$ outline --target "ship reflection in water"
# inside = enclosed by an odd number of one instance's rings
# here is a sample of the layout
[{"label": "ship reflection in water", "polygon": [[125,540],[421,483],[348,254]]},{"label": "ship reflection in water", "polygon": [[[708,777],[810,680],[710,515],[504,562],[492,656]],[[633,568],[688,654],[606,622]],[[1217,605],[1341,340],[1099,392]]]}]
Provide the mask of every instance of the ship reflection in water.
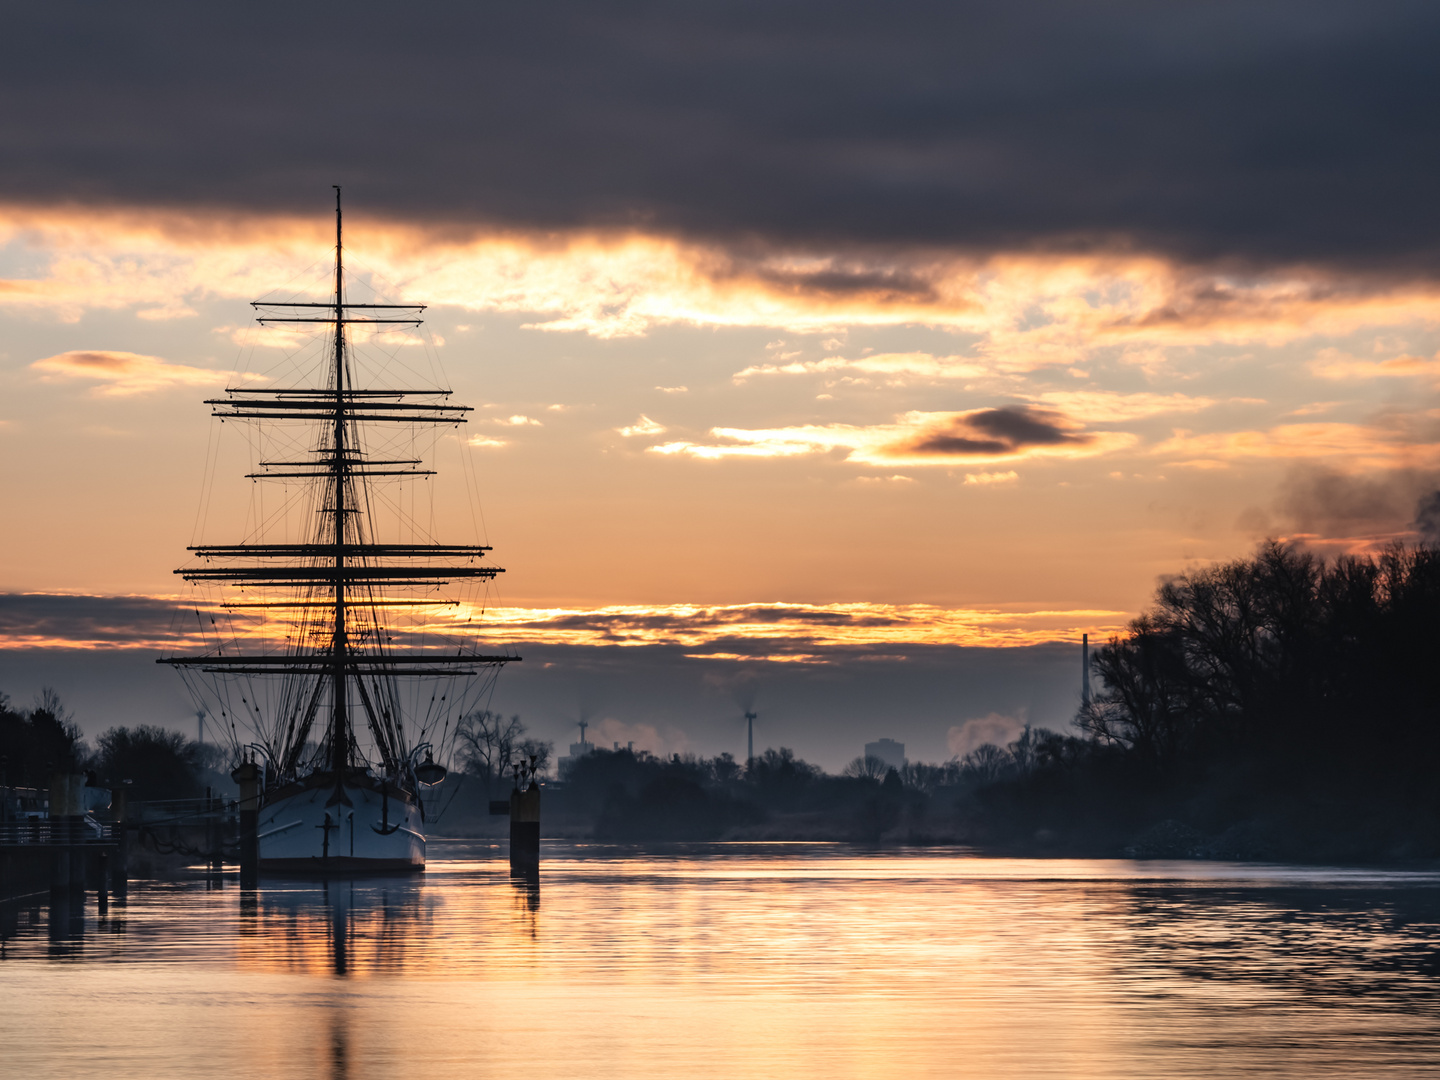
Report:
[{"label": "ship reflection in water", "polygon": [[258,893],[240,892],[232,878],[133,883],[128,899],[107,909],[9,905],[0,916],[0,1060],[14,1077],[350,1077],[515,1075],[736,1077],[740,1076],[1217,1077],[1259,1073],[1284,1077],[1440,1074],[1440,875],[1211,864],[972,859],[922,852],[858,856],[831,845],[704,846],[664,849],[549,848],[540,878],[511,877],[501,847],[436,841],[424,876],[330,881],[269,881]]}]

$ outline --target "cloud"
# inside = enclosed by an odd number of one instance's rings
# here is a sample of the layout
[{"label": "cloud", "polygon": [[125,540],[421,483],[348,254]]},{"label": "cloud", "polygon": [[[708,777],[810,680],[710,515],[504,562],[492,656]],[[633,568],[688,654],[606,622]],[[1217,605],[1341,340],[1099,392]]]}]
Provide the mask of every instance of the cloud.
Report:
[{"label": "cloud", "polygon": [[[1062,411],[1074,420],[1089,423],[1106,423],[1130,421],[1166,414],[1199,412],[1213,407],[1217,402],[1213,398],[1188,396],[1180,393],[1165,394],[1147,393],[1118,393],[1099,391],[1048,391],[1025,398],[1037,405]],[[1253,399],[1240,399],[1249,404],[1264,404]]]},{"label": "cloud", "polygon": [[1185,430],[1176,430],[1171,438],[1153,448],[1155,455],[1178,459],[1175,464],[1197,467],[1223,467],[1238,461],[1328,460],[1334,467],[1349,471],[1440,467],[1440,429],[1432,417],[1397,417],[1394,424],[1307,423],[1282,425],[1266,430],[1247,430],[1198,434]]},{"label": "cloud", "polygon": [[508,440],[495,438],[490,436],[477,434],[466,439],[466,445],[478,448],[502,448],[508,445]]},{"label": "cloud", "polygon": [[966,473],[964,480],[965,485],[995,486],[1015,484],[1018,480],[1018,473],[1012,470],[1005,472],[984,472],[976,474]]},{"label": "cloud", "polygon": [[[1080,632],[1101,635],[1118,632],[1124,625],[1123,612],[1004,609],[955,609],[923,604],[901,605],[863,603],[815,604],[768,603],[731,605],[620,605],[591,609],[494,609],[486,615],[494,640],[543,642],[554,644],[678,645],[692,651],[743,652],[759,658],[842,649],[899,648],[908,644],[993,645],[1078,640]],[[1108,629],[1092,629],[1091,622]]]},{"label": "cloud", "polygon": [[156,357],[115,350],[73,350],[35,361],[30,366],[48,380],[56,378],[79,378],[99,381],[97,392],[111,396],[122,396],[144,393],[176,386],[223,385],[228,373],[171,363]]},{"label": "cloud", "polygon": [[1283,479],[1274,508],[1287,533],[1314,543],[1338,543],[1355,551],[1392,541],[1414,539],[1416,505],[1438,485],[1436,473],[1407,470],[1355,475],[1325,465],[1307,464],[1294,466]]},{"label": "cloud", "polygon": [[[704,656],[745,656],[757,661],[803,658],[808,662],[851,662],[867,652],[901,653],[908,646],[1021,647],[1049,642],[1078,640],[1082,632],[1098,637],[1119,632],[1130,616],[1127,612],[1088,609],[1054,610],[1041,607],[946,608],[934,605],[856,603],[802,604],[772,602],[728,605],[616,605],[592,608],[443,608],[411,627],[418,647],[428,632],[438,640],[452,641],[458,627],[484,645],[665,646]],[[174,649],[209,647],[209,622],[197,622],[194,605],[179,598],[13,593],[0,595],[0,648],[75,647]],[[282,619],[254,634],[286,634]]]},{"label": "cloud", "polygon": [[1321,378],[1336,380],[1368,380],[1380,378],[1416,378],[1440,384],[1440,356],[1428,359],[1406,355],[1396,356],[1381,360],[1369,360],[1349,355],[1337,349],[1328,348],[1320,351],[1309,366],[1312,373]]},{"label": "cloud", "polygon": [[188,639],[177,617],[180,608],[175,597],[103,596],[78,594],[0,593],[0,648],[157,649]]},{"label": "cloud", "polygon": [[1412,525],[1422,543],[1435,547],[1440,547],[1440,491],[1431,491],[1422,496],[1416,503]]},{"label": "cloud", "polygon": [[[467,311],[521,315],[532,330],[583,333],[603,339],[644,334],[658,326],[763,327],[810,333],[861,327],[924,325],[974,337],[965,354],[914,352],[803,360],[795,349],[737,372],[734,378],[840,374],[898,385],[1065,368],[1114,354],[1143,359],[1147,371],[1200,345],[1280,344],[1374,327],[1422,327],[1434,320],[1440,287],[1387,274],[1290,267],[1240,277],[1131,253],[1088,255],[862,247],[735,243],[713,238],[683,240],[634,227],[533,233],[511,229],[452,234],[391,221],[361,218],[347,233],[349,244],[390,287],[391,300],[418,299]],[[89,310],[152,310],[177,300],[254,299],[310,264],[326,245],[323,216],[252,218],[228,228],[202,226],[176,211],[137,212],[0,206],[0,240],[45,253],[31,277],[0,281],[0,306],[76,320]],[[927,280],[926,290],[898,294],[805,287],[821,267],[838,267],[862,279],[892,270]],[[291,349],[304,339],[286,330],[239,330],[219,328],[245,343]],[[421,335],[393,333],[385,342],[421,345]]]},{"label": "cloud", "polygon": [[[320,9],[291,11],[284,36],[232,24],[220,10],[196,9],[177,21],[162,7],[101,20],[77,20],[68,5],[35,5],[14,15],[8,37],[23,44],[8,64],[1,187],[17,200],[184,206],[197,219],[230,220],[237,211],[295,212],[318,176],[356,177],[377,213],[443,227],[504,222],[541,233],[645,220],[664,235],[754,237],[985,249],[1125,245],[1196,260],[1231,257],[1252,262],[1434,261],[1435,214],[1421,148],[1433,142],[1434,52],[1440,13],[1427,4],[1362,5],[1291,0],[1195,5],[958,5],[927,0],[900,9],[813,0],[735,15],[728,6],[628,6],[601,13],[575,1],[497,18],[453,0],[428,7],[425,33],[372,33],[388,8],[361,0],[342,26]],[[858,273],[801,263],[774,284],[814,292],[924,298],[928,280],[897,268]],[[354,70],[386,70],[390,89],[359,124],[347,79]],[[305,130],[276,123],[305,101]],[[404,128],[404,152],[375,133]]]},{"label": "cloud", "polygon": [[721,442],[707,443],[679,441],[648,447],[649,452],[714,460],[736,457],[779,458],[844,451],[843,461],[866,465],[954,465],[1019,460],[1035,457],[1087,458],[1132,446],[1136,437],[1123,433],[1086,431],[1056,412],[1025,407],[1006,407],[946,413],[909,412],[889,424],[862,426],[838,424],[755,430],[716,427],[709,433]]},{"label": "cloud", "polygon": [[661,392],[668,394],[684,393],[688,392],[688,387],[682,385],[670,387],[664,386],[656,386],[655,389]]},{"label": "cloud", "polygon": [[528,426],[542,426],[541,422],[537,420],[524,415],[517,414],[506,418],[495,418],[490,422],[502,425],[519,427]]},{"label": "cloud", "polygon": [[988,365],[973,357],[948,356],[939,357],[923,352],[877,354],[858,358],[828,357],[821,360],[752,365],[734,374],[732,380],[740,384],[756,376],[826,374],[847,370],[887,377],[890,381],[901,382],[914,378],[931,380],[975,378],[989,373]]},{"label": "cloud", "polygon": [[1075,426],[1058,413],[1032,409],[1010,407],[983,410],[954,416],[946,426],[939,426],[896,448],[902,454],[932,454],[949,457],[1010,456],[1029,448],[1065,446],[1084,447],[1094,440],[1092,436],[1074,430]]},{"label": "cloud", "polygon": [[617,429],[622,436],[628,437],[657,435],[666,432],[666,427],[642,414],[634,424]]}]

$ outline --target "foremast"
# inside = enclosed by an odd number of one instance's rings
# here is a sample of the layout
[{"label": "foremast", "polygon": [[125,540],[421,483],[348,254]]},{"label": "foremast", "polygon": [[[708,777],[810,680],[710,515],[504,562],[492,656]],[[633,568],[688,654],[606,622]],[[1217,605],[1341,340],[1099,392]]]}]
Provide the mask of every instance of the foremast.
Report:
[{"label": "foremast", "polygon": [[[387,602],[375,592],[389,585],[440,587],[460,578],[492,579],[504,570],[479,563],[490,546],[380,543],[367,533],[360,488],[372,477],[416,477],[434,475],[417,460],[369,460],[358,437],[359,423],[459,425],[473,409],[448,403],[450,390],[392,390],[355,387],[347,366],[347,327],[352,324],[420,325],[425,305],[351,304],[345,300],[341,190],[337,184],[334,292],[331,301],[292,303],[253,302],[260,325],[329,324],[333,340],[327,387],[274,389],[227,386],[225,398],[205,400],[219,419],[318,421],[329,427],[328,446],[317,447],[318,461],[261,461],[263,472],[247,474],[250,479],[311,479],[324,483],[327,524],[311,543],[193,545],[188,549],[208,565],[175,570],[187,581],[279,589],[328,587],[331,629],[325,651],[307,651],[299,643],[284,655],[264,654],[161,658],[157,662],[222,676],[294,676],[314,678],[303,708],[290,716],[276,770],[282,775],[295,776],[327,683],[331,697],[322,744],[326,764],[339,780],[354,763],[356,745],[350,722],[352,681],[387,774],[414,781],[414,763],[397,710],[380,701],[382,680],[405,677],[477,675],[481,668],[520,660],[519,656],[466,653],[403,655],[390,650],[387,634],[376,633],[367,648],[356,647],[347,631],[354,592],[367,607],[438,604],[446,601],[414,599]],[[321,605],[314,595],[295,600],[268,601],[257,606],[305,609]]]}]

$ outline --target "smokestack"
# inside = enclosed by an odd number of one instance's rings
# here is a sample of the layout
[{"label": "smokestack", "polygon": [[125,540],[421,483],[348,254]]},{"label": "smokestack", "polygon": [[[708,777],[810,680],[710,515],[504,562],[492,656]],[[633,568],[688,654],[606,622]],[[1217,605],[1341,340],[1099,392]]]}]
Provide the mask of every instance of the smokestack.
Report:
[{"label": "smokestack", "polygon": [[1089,707],[1091,703],[1090,658],[1088,646],[1088,633],[1082,635],[1082,707]]}]

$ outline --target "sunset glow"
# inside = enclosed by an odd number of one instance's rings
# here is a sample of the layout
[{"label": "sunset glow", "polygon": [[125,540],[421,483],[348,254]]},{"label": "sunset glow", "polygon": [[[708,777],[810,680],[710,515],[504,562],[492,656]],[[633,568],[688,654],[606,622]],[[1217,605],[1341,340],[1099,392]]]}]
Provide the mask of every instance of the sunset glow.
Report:
[{"label": "sunset glow", "polygon": [[[1420,256],[1367,249],[1357,204],[1308,210],[1330,231],[1292,228],[1293,195],[1253,194],[1272,214],[1205,203],[1230,188],[1175,181],[1165,197],[1201,199],[1185,212],[1114,193],[1144,190],[1064,170],[1011,169],[1009,151],[968,156],[989,134],[942,160],[907,144],[848,143],[812,158],[753,129],[746,147],[664,195],[598,166],[582,191],[568,167],[529,175],[525,145],[509,143],[453,190],[450,164],[383,189],[343,174],[283,197],[93,195],[78,187],[0,189],[0,319],[7,409],[0,416],[8,501],[31,526],[11,530],[5,566],[7,656],[42,646],[144,651],[187,639],[170,609],[186,544],[277,526],[299,536],[310,519],[294,488],[246,479],[275,448],[238,423],[213,424],[201,400],[230,385],[282,385],[305,369],[313,338],[294,325],[256,325],[250,301],[327,297],[333,240],[329,183],[347,183],[346,247],[352,300],[426,304],[422,328],[354,325],[352,340],[393,365],[396,379],[448,386],[475,412],[407,452],[439,470],[408,495],[382,486],[376,496],[406,529],[491,544],[499,575],[479,617],[463,614],[475,641],[568,652],[578,657],[672,648],[726,671],[769,660],[822,668],[922,648],[1048,647],[1120,633],[1166,575],[1244,554],[1269,536],[1332,553],[1376,551],[1423,535],[1418,507],[1440,481],[1440,287]],[[790,164],[758,186],[730,169],[758,146]],[[1087,218],[1042,176],[1069,176],[1100,216]],[[93,612],[31,598],[92,596]],[[1116,163],[1149,143],[1107,142]],[[283,641],[279,620],[243,631]],[[1020,204],[1049,207],[1049,217],[1013,217]],[[1238,219],[1271,221],[1272,232],[1231,228]],[[709,130],[688,117],[674,131]]]}]

